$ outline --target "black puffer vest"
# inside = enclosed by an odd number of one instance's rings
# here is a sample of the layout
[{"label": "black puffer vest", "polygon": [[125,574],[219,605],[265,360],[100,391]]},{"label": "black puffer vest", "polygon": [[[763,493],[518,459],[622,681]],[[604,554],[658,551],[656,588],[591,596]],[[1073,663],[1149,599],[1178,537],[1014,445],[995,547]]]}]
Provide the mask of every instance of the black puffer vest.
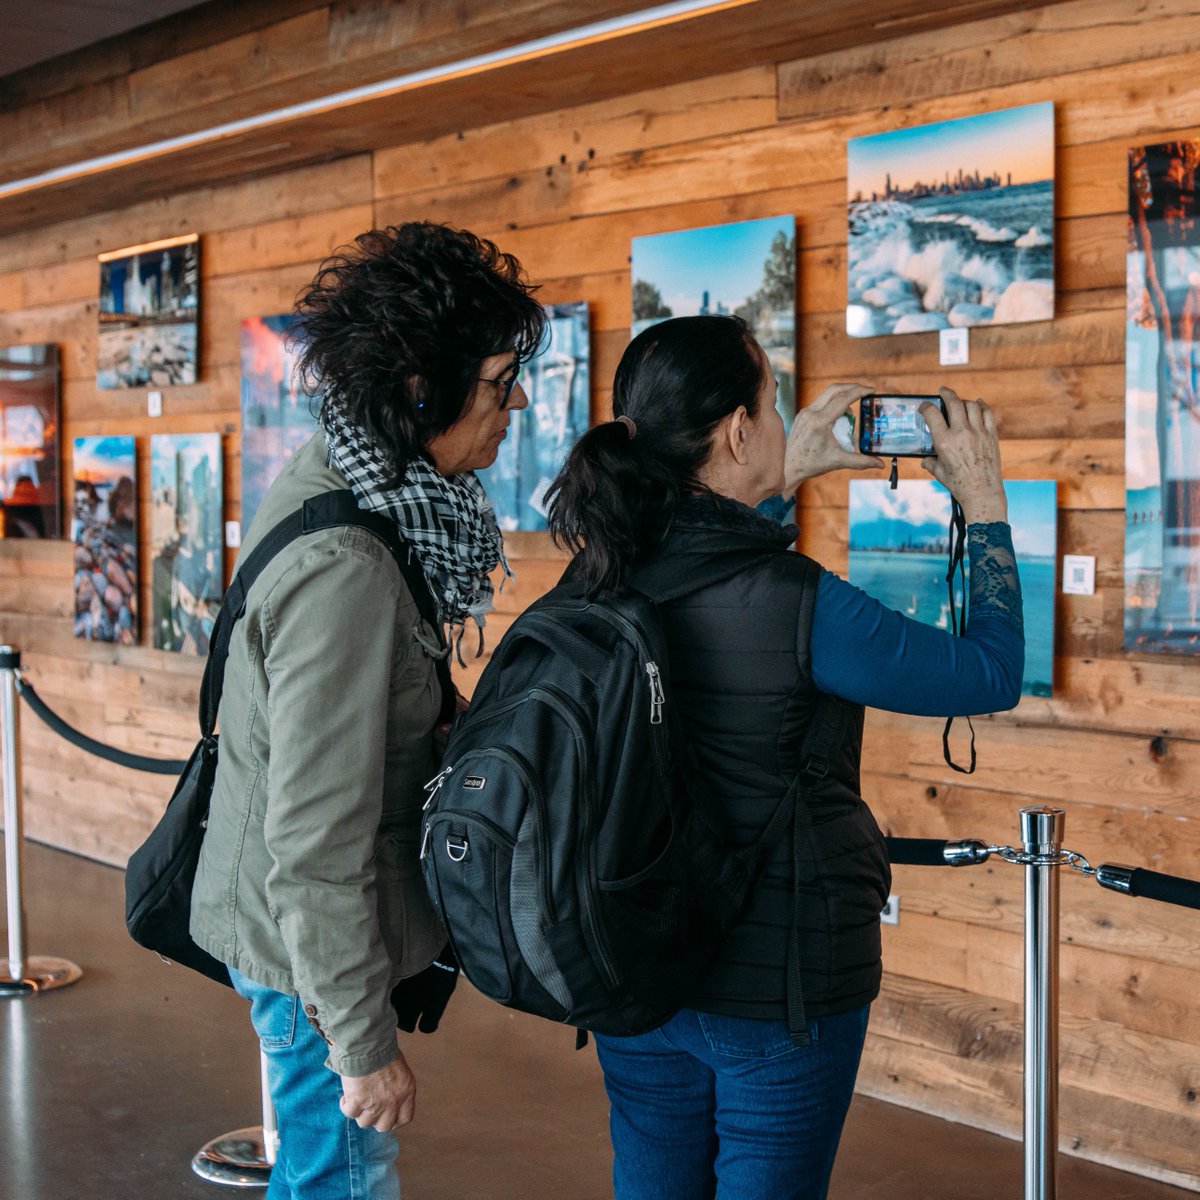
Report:
[{"label": "black puffer vest", "polygon": [[748,845],[760,835],[799,771],[804,770],[794,839],[785,837],[774,849],[743,921],[738,925],[712,974],[689,1007],[741,1017],[782,1019],[787,1015],[788,945],[795,945],[805,1015],[812,1017],[846,1011],[872,1001],[878,992],[881,975],[879,917],[890,887],[890,873],[881,833],[859,792],[863,707],[820,695],[812,680],[809,643],[819,567],[790,549],[797,532],[794,526],[780,526],[743,505],[717,496],[687,498],[652,565],[656,575],[673,566],[682,580],[711,572],[713,557],[760,549],[762,557],[738,574],[661,607],[669,647],[672,692],[702,774],[735,843]]}]

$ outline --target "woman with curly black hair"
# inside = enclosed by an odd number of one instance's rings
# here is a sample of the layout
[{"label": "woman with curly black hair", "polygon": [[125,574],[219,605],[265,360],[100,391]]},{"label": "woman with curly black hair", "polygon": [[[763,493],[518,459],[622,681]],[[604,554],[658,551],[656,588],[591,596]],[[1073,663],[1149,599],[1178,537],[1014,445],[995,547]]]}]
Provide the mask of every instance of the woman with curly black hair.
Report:
[{"label": "woman with curly black hair", "polygon": [[424,783],[435,771],[434,731],[454,710],[446,658],[471,619],[480,627],[491,603],[491,572],[504,563],[500,535],[475,470],[492,465],[513,411],[527,404],[517,373],[542,340],[545,318],[516,259],[469,233],[422,222],[366,232],[326,261],[297,300],[297,334],[304,382],[320,402],[320,429],[271,486],[244,540],[239,566],[272,528],[314,496],[350,489],[359,508],[388,518],[409,552],[407,573],[373,532],[347,525],[306,533],[278,552],[251,587],[230,644],[220,709],[221,755],[193,898],[192,935],[199,944],[228,965],[263,1046],[282,1139],[267,1195],[307,1200],[398,1197],[394,1129],[412,1119],[416,1082],[398,1046],[397,1026],[433,1031],[448,998],[457,969],[442,953],[446,937],[424,893],[418,863],[417,831]]}]

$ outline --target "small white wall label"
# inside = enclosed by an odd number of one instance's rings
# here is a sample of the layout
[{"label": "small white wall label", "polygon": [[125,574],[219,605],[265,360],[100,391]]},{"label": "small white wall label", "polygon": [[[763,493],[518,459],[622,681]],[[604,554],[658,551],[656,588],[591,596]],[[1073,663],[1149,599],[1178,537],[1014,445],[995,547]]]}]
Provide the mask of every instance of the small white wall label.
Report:
[{"label": "small white wall label", "polygon": [[969,344],[968,329],[963,327],[943,329],[939,331],[939,361],[941,366],[964,365],[969,362]]},{"label": "small white wall label", "polygon": [[1094,556],[1072,555],[1065,555],[1063,559],[1062,590],[1063,594],[1092,595],[1095,591],[1095,560]]}]

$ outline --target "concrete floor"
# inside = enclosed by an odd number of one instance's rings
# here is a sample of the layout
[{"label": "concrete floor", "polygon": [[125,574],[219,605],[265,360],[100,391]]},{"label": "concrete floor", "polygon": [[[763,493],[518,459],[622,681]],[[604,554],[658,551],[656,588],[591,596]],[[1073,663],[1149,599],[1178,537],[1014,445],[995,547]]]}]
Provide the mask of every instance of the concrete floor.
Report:
[{"label": "concrete floor", "polygon": [[[208,1183],[190,1171],[191,1156],[211,1137],[260,1121],[257,1047],[237,995],[136,948],[123,933],[122,872],[30,843],[24,855],[28,953],[70,958],[86,971],[80,983],[38,996],[0,1001],[0,1200],[183,1200],[259,1194]],[[437,1035],[412,1035],[406,1049],[419,1081],[418,1118],[401,1134],[404,1200],[597,1200],[610,1193],[605,1101],[593,1052],[575,1053],[571,1031],[502,1009],[462,985]],[[1022,1180],[1020,1144],[859,1096],[852,1107],[830,1195],[838,1200],[1019,1200]],[[1070,1158],[1061,1159],[1059,1196],[1106,1200],[1184,1200],[1194,1194]]]}]

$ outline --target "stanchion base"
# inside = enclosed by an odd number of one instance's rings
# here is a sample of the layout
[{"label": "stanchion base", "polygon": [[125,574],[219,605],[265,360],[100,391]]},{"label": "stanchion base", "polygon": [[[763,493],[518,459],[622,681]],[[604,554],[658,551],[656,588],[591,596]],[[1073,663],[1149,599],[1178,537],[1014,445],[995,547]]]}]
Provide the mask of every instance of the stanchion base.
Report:
[{"label": "stanchion base", "polygon": [[214,1139],[205,1145],[192,1159],[192,1169],[199,1176],[211,1182],[240,1187],[267,1187],[272,1166],[267,1159],[261,1125],[237,1130]]},{"label": "stanchion base", "polygon": [[26,960],[24,976],[20,979],[14,979],[6,969],[0,969],[0,997],[29,995],[70,985],[82,977],[82,969],[70,960],[54,957],[35,956]]}]

